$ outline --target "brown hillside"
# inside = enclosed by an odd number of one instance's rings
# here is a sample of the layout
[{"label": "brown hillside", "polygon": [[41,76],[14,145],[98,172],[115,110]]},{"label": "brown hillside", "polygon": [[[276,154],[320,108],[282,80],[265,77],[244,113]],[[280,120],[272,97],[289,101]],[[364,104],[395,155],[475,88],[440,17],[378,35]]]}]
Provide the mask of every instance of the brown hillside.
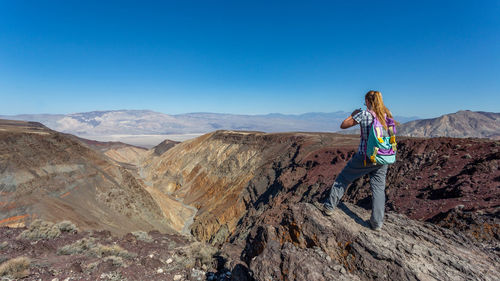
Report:
[{"label": "brown hillside", "polygon": [[48,129],[37,123],[0,120],[0,127],[0,211],[0,225],[21,226],[35,218],[41,218],[51,221],[68,219],[74,222],[82,229],[106,229],[118,234],[140,229],[148,230],[157,229],[164,231],[171,231],[161,210],[139,181],[126,169],[110,161],[103,155],[62,134]]}]

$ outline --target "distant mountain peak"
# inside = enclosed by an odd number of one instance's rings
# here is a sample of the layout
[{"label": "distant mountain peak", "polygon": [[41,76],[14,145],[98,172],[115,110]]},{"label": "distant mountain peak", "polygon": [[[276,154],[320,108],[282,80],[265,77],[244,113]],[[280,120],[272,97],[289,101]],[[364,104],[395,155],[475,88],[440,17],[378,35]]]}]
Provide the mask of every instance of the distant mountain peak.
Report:
[{"label": "distant mountain peak", "polygon": [[427,119],[417,120],[405,123],[401,127],[398,131],[400,135],[419,137],[441,137],[439,136],[466,138],[468,137],[487,138],[491,138],[496,139],[500,138],[500,113],[485,112],[465,110],[461,110],[454,113],[443,115],[439,117]]}]

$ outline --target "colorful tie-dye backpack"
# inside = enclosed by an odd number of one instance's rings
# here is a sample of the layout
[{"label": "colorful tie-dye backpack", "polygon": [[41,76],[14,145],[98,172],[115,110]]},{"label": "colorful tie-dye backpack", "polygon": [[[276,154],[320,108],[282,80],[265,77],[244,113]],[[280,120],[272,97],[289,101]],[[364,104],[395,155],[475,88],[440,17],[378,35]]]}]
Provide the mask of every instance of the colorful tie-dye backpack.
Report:
[{"label": "colorful tie-dye backpack", "polygon": [[[366,156],[373,164],[391,164],[395,162],[396,158],[397,144],[395,138],[396,128],[394,119],[386,117],[386,124],[388,129],[386,131],[383,126],[377,118],[376,113],[369,111],[373,117],[373,122],[369,132],[366,149]],[[366,164],[366,158],[365,159],[365,166]]]}]

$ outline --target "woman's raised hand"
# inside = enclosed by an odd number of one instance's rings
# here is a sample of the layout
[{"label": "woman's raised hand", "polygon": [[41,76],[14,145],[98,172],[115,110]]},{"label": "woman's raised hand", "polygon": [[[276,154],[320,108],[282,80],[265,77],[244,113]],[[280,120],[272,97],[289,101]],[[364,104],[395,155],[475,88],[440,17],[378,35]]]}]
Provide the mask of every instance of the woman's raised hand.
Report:
[{"label": "woman's raised hand", "polygon": [[351,116],[353,116],[359,113],[360,111],[361,113],[361,109],[358,109],[354,110],[351,114]]}]

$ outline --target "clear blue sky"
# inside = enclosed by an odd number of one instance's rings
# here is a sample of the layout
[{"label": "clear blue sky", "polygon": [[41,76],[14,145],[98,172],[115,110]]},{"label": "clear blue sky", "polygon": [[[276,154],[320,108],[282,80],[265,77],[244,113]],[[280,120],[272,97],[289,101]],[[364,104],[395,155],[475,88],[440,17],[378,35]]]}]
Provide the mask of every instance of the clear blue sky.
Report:
[{"label": "clear blue sky", "polygon": [[465,109],[500,112],[500,1],[176,1],[0,1],[0,114],[43,113],[66,113],[114,109],[149,109],[166,113],[207,112],[248,114],[350,111],[363,105],[363,94],[370,89],[380,89],[389,108],[397,115],[430,117]]}]

